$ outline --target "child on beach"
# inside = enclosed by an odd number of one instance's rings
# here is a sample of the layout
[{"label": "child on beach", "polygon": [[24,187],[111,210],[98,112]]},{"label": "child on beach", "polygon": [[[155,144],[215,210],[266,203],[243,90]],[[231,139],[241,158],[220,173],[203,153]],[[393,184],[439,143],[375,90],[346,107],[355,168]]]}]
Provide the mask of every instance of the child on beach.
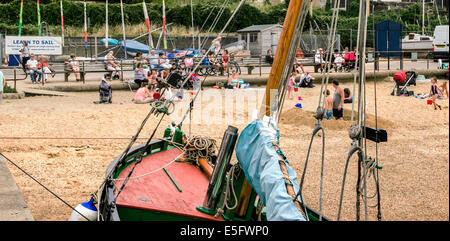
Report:
[{"label": "child on beach", "polygon": [[439,86],[441,93],[443,99],[444,97],[444,93],[448,96],[446,97],[448,100],[449,96],[448,81],[446,80],[444,81],[443,82],[440,86],[439,84]]},{"label": "child on beach", "polygon": [[326,92],[325,107],[325,111],[324,116],[327,120],[331,120],[333,117],[333,112],[332,108],[333,104],[333,99],[330,95],[330,92],[327,88]]},{"label": "child on beach", "polygon": [[40,62],[42,66],[42,70],[44,75],[44,82],[47,82],[48,78],[48,74],[51,74],[52,78],[54,77],[55,73],[55,71],[51,69],[48,62],[48,58],[45,56],[40,56]]},{"label": "child on beach", "polygon": [[288,83],[288,90],[287,88],[289,99],[291,99],[291,101],[294,97],[293,92],[294,88],[294,84],[295,85],[297,84],[295,80],[297,75],[296,72],[292,72],[291,76]]},{"label": "child on beach", "polygon": [[435,110],[437,110],[437,106],[440,110],[442,110],[441,106],[436,103],[436,99],[437,99],[439,95],[440,89],[437,85],[437,79],[434,77],[433,77],[429,80],[431,80],[431,88],[430,97],[432,98],[432,102]]}]

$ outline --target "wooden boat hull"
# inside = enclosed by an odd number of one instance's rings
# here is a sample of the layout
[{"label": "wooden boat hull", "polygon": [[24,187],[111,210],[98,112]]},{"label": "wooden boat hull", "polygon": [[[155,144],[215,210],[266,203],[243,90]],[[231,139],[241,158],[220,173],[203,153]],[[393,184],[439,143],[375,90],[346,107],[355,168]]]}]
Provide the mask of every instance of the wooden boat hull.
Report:
[{"label": "wooden boat hull", "polygon": [[[112,202],[117,194],[118,189],[122,186],[123,180],[135,164],[131,161],[126,165],[118,166],[118,157],[110,164],[107,173],[114,169],[109,179],[116,179],[115,184],[109,183],[103,187],[100,204],[100,220],[115,221],[150,221],[154,220],[175,221],[202,220],[215,221],[220,221],[224,219],[220,217],[216,218],[212,216],[201,212],[196,209],[197,206],[202,205],[209,182],[208,177],[197,167],[189,163],[172,161],[181,154],[181,150],[169,145],[163,140],[153,141],[148,148],[152,150],[150,155],[143,157],[142,162],[137,165],[131,177],[117,199],[115,204]],[[144,146],[142,145],[130,150],[127,157],[131,157],[143,150]],[[165,167],[166,171],[161,168]]]}]

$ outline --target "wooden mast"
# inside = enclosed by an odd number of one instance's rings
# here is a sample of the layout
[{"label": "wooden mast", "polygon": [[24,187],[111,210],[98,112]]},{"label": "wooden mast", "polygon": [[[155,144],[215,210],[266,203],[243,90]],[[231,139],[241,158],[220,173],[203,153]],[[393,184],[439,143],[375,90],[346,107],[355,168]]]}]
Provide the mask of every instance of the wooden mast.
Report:
[{"label": "wooden mast", "polygon": [[267,84],[266,88],[264,105],[263,106],[259,116],[260,120],[264,115],[270,116],[271,96],[271,90],[277,90],[281,80],[283,69],[286,64],[290,46],[294,37],[295,30],[297,22],[299,17],[302,4],[302,0],[291,0],[289,5],[283,27],[278,46]]}]

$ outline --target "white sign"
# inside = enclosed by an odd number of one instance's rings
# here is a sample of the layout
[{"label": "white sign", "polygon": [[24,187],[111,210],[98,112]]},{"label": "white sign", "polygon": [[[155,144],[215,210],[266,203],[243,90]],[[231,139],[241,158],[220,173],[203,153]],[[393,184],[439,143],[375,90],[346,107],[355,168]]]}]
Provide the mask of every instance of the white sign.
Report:
[{"label": "white sign", "polygon": [[22,41],[27,41],[30,52],[36,55],[62,55],[62,44],[61,37],[45,36],[5,36],[5,52],[7,55],[11,54],[18,55],[22,54],[19,51],[23,48]]}]

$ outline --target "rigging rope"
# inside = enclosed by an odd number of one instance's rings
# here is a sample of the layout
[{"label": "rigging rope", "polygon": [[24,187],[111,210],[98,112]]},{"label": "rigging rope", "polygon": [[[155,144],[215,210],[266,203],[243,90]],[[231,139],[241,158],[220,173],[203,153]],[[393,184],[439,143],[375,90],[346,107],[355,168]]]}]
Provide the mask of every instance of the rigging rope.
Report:
[{"label": "rigging rope", "polygon": [[[333,11],[331,29],[328,39],[328,45],[326,65],[326,79],[324,74],[323,73],[319,101],[316,116],[317,122],[313,131],[309,146],[301,179],[296,199],[299,195],[304,203],[304,198],[302,195],[303,186],[305,178],[309,160],[312,145],[315,135],[321,131],[322,135],[322,146],[321,167],[319,195],[319,220],[322,220],[323,214],[322,208],[323,200],[323,181],[324,173],[325,151],[325,131],[321,125],[321,121],[324,115],[324,108],[322,105],[322,93],[325,86],[327,88],[328,84],[330,68],[331,56],[335,40],[335,34],[337,26],[340,0],[334,2],[334,6]],[[323,101],[323,106],[325,103],[325,95]],[[325,78],[327,82],[324,82]],[[319,57],[322,59],[322,56]]]},{"label": "rigging rope", "polygon": [[[207,35],[212,32],[215,28],[219,20],[223,14],[225,10],[227,5],[229,2],[229,0],[224,0],[224,1],[221,8],[220,8],[218,13],[213,21],[213,22],[209,28],[207,32]],[[203,47],[206,43],[208,39],[207,36],[202,42],[200,46],[199,45],[199,49],[202,49]],[[208,51],[209,53],[209,50]]]},{"label": "rigging rope", "polygon": [[2,153],[0,153],[1,156],[5,158],[5,159],[16,167],[22,172],[29,177],[34,181],[41,186],[51,194],[61,201],[70,208],[88,221],[90,220],[85,216],[82,214],[68,203],[65,201],[63,199],[53,192],[48,188],[32,176],[15,163],[10,159],[7,157]]}]

